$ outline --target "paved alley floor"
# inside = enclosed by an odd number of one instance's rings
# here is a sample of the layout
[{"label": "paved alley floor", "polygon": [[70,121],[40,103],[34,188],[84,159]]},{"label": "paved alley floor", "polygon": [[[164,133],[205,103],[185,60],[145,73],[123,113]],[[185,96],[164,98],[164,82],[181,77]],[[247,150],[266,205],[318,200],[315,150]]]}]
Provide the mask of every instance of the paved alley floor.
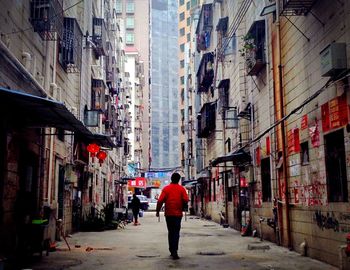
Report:
[{"label": "paved alley floor", "polygon": [[192,217],[188,217],[186,222],[183,218],[179,251],[180,260],[175,261],[171,259],[168,252],[166,223],[162,215],[159,223],[154,212],[147,212],[140,220],[141,226],[128,225],[123,229],[100,232],[87,232],[74,234],[71,238],[67,238],[73,250],[68,251],[64,241],[60,242],[60,250],[50,253],[49,257],[43,256],[42,260],[28,267],[35,270],[57,269],[86,270],[90,269],[97,270],[117,269],[126,270],[140,269],[144,270],[163,269],[207,269],[234,270],[238,269],[269,270],[295,269],[302,270],[336,270],[334,267],[289,251],[270,242],[265,242],[261,244],[270,246],[270,250],[247,250],[248,244],[261,243],[258,239],[249,237],[241,237],[239,233],[229,228],[224,228],[213,222]]}]

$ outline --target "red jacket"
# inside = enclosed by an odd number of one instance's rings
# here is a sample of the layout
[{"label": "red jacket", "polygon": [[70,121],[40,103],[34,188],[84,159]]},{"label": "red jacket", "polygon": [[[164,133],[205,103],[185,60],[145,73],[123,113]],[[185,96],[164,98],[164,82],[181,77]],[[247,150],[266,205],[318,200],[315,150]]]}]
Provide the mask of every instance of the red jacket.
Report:
[{"label": "red jacket", "polygon": [[163,188],[162,193],[161,193],[157,203],[157,212],[162,206],[164,202],[165,204],[165,216],[178,216],[180,217],[184,215],[182,213],[184,204],[186,204],[189,200],[187,193],[185,189],[185,188],[178,184],[171,183]]}]

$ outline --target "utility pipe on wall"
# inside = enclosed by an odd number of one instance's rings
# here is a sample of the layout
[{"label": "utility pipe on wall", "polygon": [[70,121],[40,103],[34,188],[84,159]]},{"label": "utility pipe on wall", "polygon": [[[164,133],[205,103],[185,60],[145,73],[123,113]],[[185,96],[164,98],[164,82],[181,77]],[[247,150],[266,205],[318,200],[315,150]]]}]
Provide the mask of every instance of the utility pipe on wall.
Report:
[{"label": "utility pipe on wall", "polygon": [[[283,121],[280,128],[281,132],[282,155],[283,161],[283,176],[285,204],[284,210],[285,210],[286,225],[287,237],[287,246],[291,249],[291,243],[290,220],[289,205],[288,186],[287,161],[286,150],[285,125],[285,121]],[[283,89],[282,60],[281,35],[280,18],[279,13],[280,15],[280,10],[279,1],[276,1],[276,12],[277,18],[276,16],[277,35],[278,61],[279,61],[278,65],[279,83],[279,89],[278,89],[280,97],[278,105],[281,113],[281,118],[285,117],[284,116],[284,100]],[[282,223],[283,221],[282,216],[280,216],[279,219]],[[283,233],[282,228],[280,233]],[[283,210],[283,204],[282,207]]]}]

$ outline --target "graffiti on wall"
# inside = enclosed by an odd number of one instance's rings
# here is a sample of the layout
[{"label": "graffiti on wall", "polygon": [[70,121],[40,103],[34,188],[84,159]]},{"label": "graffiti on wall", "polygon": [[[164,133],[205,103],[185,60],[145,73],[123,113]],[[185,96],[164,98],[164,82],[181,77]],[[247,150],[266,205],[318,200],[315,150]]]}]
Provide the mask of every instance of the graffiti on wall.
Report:
[{"label": "graffiti on wall", "polygon": [[326,214],[322,214],[322,212],[320,211],[315,211],[315,215],[314,218],[318,227],[322,229],[322,230],[327,229],[332,229],[336,232],[339,232],[340,228],[339,227],[339,222],[332,211],[331,213],[327,212]]},{"label": "graffiti on wall", "polygon": [[350,231],[350,213],[341,213],[329,212],[323,213],[320,211],[315,211],[314,217],[314,221],[320,229],[325,230],[333,230],[334,232],[349,233]]}]

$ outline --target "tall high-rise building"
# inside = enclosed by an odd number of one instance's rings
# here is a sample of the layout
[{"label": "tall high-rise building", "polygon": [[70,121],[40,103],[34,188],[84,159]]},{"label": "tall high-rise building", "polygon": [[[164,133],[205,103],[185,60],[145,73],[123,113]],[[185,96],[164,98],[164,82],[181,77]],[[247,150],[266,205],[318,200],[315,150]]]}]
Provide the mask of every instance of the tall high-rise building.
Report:
[{"label": "tall high-rise building", "polygon": [[151,159],[152,157],[151,167],[156,169],[177,167],[180,165],[179,150],[179,118],[178,75],[178,59],[173,55],[178,55],[178,18],[177,14],[178,8],[178,0],[152,0],[151,7],[151,109]]},{"label": "tall high-rise building", "polygon": [[127,70],[133,77],[128,81],[132,84],[129,85],[131,92],[130,103],[132,115],[131,120],[131,132],[129,138],[129,142],[131,146],[130,161],[136,164],[138,169],[147,169],[149,166],[150,154],[149,150],[150,138],[150,115],[149,110],[150,106],[149,89],[149,55],[150,49],[149,44],[150,30],[149,32],[150,18],[150,0],[116,0],[116,9],[117,17],[122,18],[125,23],[125,51],[128,68],[133,70]]},{"label": "tall high-rise building", "polygon": [[181,115],[181,130],[179,138],[179,141],[181,165],[183,169],[186,181],[194,178],[194,139],[195,135],[194,130],[194,122],[195,118],[194,101],[195,96],[193,84],[196,77],[193,73],[193,64],[190,63],[190,55],[194,53],[195,49],[195,39],[194,41],[196,25],[198,20],[196,18],[201,0],[179,0],[178,15],[179,22],[178,27],[179,41],[178,39],[179,52],[178,56],[179,66],[179,76],[180,80],[179,87],[179,97],[180,95],[179,111]]}]

